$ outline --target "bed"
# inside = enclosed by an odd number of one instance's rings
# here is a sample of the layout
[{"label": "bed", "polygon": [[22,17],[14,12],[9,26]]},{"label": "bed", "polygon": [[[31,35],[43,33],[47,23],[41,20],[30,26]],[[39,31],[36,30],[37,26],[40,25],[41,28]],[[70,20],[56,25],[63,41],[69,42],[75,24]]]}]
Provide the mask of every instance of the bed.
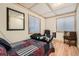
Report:
[{"label": "bed", "polygon": [[[0,43],[0,56],[46,56],[49,55],[49,54],[51,51],[54,52],[54,48],[53,47],[50,47],[50,44],[46,43],[46,42],[39,41],[34,39],[23,40],[24,41],[16,42],[16,43],[8,44],[8,46],[6,45],[6,42],[3,42],[2,44]],[[1,40],[1,39],[0,39]],[[1,42],[1,41],[0,42]]]}]

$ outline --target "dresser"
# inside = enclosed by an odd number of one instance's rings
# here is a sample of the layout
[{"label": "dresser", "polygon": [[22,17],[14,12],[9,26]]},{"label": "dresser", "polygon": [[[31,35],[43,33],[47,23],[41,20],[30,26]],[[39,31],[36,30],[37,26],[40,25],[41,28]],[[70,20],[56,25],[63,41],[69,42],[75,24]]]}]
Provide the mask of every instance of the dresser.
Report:
[{"label": "dresser", "polygon": [[77,36],[76,32],[64,32],[64,43],[68,44],[70,46],[77,46]]}]

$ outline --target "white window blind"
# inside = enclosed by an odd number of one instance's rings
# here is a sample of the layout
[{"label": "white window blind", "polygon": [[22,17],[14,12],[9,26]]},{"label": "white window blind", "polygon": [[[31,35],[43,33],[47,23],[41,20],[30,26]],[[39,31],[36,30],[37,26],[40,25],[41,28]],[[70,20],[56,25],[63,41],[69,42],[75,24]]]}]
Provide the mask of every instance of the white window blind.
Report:
[{"label": "white window blind", "polygon": [[40,19],[36,17],[32,16],[29,16],[29,33],[39,33],[40,31]]},{"label": "white window blind", "polygon": [[64,31],[64,18],[61,18],[57,20],[57,31]]},{"label": "white window blind", "polygon": [[57,31],[75,31],[75,20],[74,16],[68,16],[70,17],[66,17],[57,19]]}]

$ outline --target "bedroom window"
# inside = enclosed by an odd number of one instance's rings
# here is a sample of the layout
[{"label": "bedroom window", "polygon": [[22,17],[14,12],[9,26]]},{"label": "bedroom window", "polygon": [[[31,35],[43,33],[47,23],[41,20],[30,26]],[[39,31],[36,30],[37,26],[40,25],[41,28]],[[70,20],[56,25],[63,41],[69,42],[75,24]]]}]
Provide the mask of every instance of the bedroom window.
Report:
[{"label": "bedroom window", "polygon": [[62,30],[62,32],[65,31],[70,31],[68,32],[73,31],[75,31],[75,17],[73,16],[70,16],[66,17],[57,19],[57,31],[61,32]]},{"label": "bedroom window", "polygon": [[41,25],[40,27],[41,24],[39,23],[41,23],[39,18],[38,18],[34,16],[29,16],[29,33],[40,33],[40,29]]}]

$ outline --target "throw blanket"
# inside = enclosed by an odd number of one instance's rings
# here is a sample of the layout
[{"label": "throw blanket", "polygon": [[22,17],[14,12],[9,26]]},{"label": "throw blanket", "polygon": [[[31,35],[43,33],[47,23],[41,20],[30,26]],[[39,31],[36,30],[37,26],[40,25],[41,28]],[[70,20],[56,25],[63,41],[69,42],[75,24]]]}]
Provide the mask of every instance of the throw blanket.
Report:
[{"label": "throw blanket", "polygon": [[20,55],[25,56],[29,56],[27,55],[32,56],[44,56],[45,55],[45,51],[44,46],[47,44],[44,42],[39,41],[32,39],[28,40],[22,41],[17,43],[19,44],[16,43],[12,45],[13,47],[14,48],[7,53],[11,56],[20,56],[18,55],[22,56]]},{"label": "throw blanket", "polygon": [[29,56],[27,55],[32,56],[42,56],[46,55],[52,51],[50,50],[49,52],[50,47],[49,49],[49,44],[48,44],[45,42],[39,41],[32,39],[28,40],[26,40],[18,42],[11,44],[11,49],[9,51],[5,49],[7,48],[4,47],[4,45],[0,45],[0,57],[2,55],[6,56],[4,55],[15,56]]},{"label": "throw blanket", "polygon": [[24,48],[17,51],[17,54],[21,56],[26,56],[30,55],[38,49],[39,48],[33,45],[31,45],[29,46]]}]

